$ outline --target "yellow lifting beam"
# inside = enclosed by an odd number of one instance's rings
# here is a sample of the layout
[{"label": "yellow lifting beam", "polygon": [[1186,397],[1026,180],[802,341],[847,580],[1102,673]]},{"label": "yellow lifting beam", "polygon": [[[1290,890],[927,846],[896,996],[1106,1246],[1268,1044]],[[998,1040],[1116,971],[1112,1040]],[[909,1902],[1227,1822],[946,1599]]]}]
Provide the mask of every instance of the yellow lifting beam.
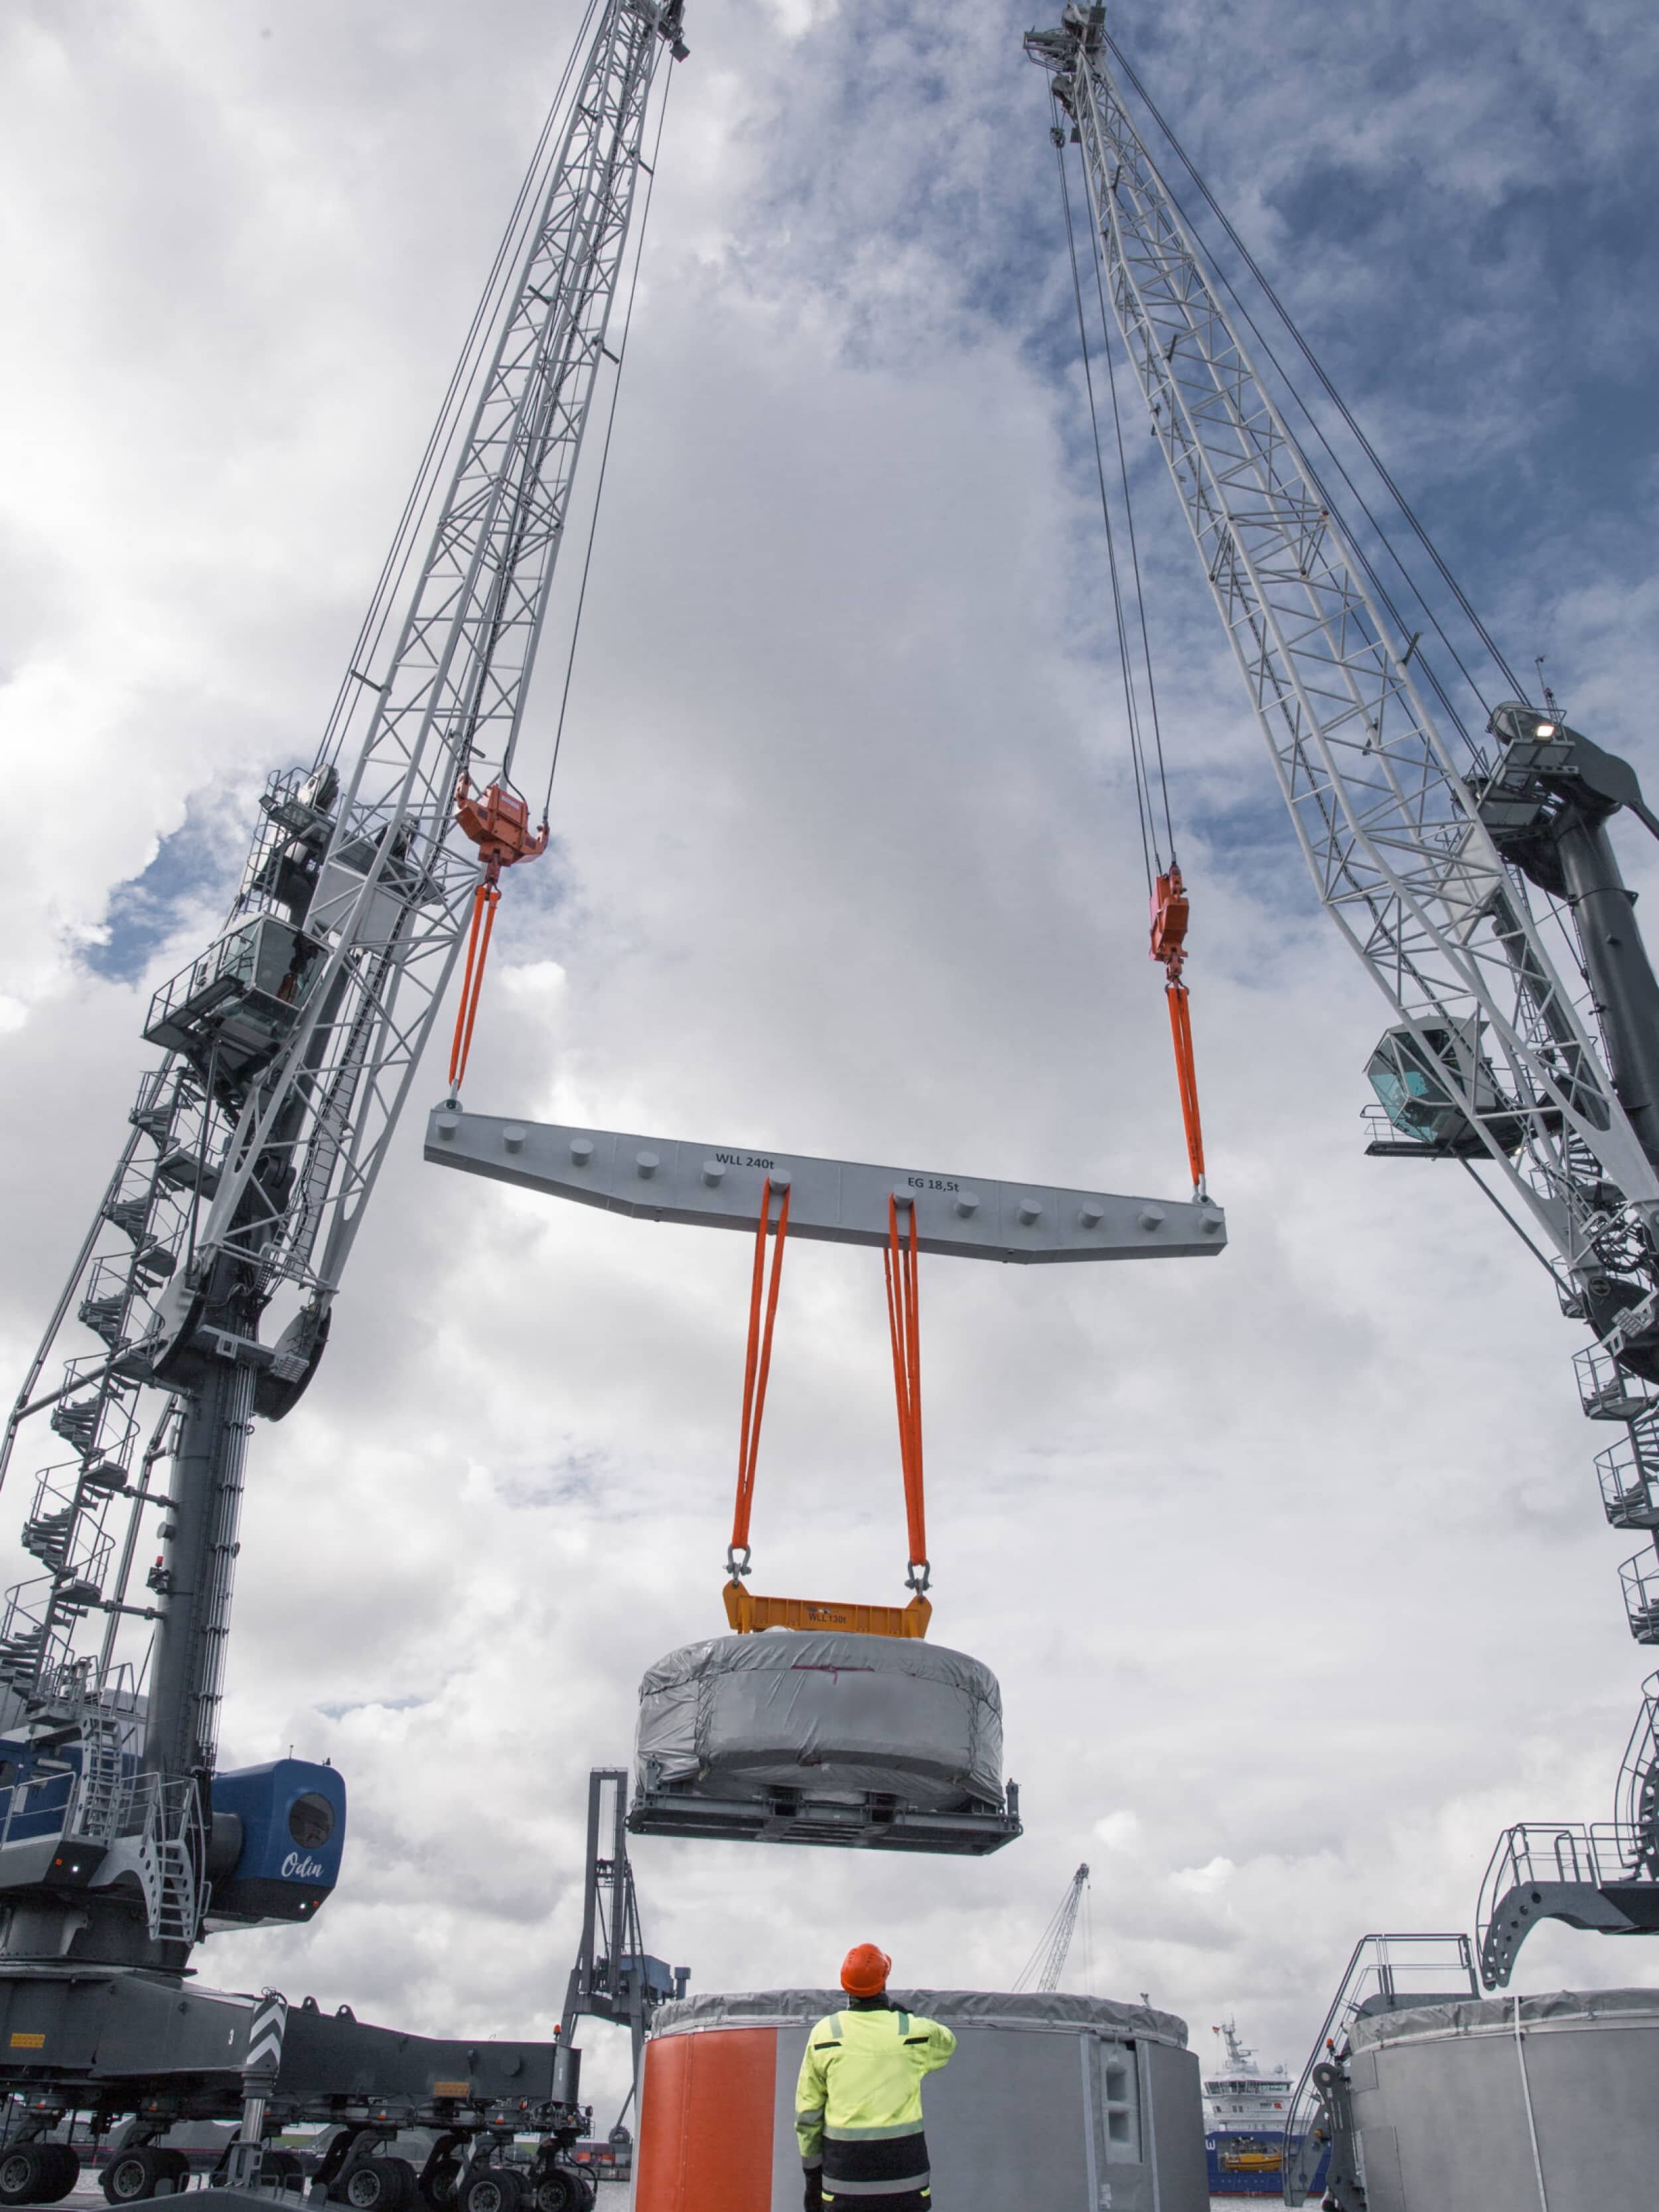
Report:
[{"label": "yellow lifting beam", "polygon": [[917,1639],[926,1638],[932,1613],[931,1602],[919,1593],[904,1607],[763,1596],[751,1593],[736,1578],[725,1583],[723,1594],[728,1621],[735,1633],[748,1634],[777,1627],[804,1631],[828,1631]]}]

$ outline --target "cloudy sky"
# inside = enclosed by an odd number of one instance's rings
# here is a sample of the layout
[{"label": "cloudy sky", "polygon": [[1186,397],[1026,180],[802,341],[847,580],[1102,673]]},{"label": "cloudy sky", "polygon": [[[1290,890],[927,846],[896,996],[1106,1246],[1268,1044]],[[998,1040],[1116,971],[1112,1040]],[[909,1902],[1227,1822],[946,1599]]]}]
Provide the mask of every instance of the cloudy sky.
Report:
[{"label": "cloudy sky", "polygon": [[[1120,717],[1044,90],[1004,0],[690,0],[554,806],[556,853],[508,889],[467,1096],[483,1111],[1178,1196],[1185,1168]],[[1640,1680],[1583,1421],[1549,1285],[1460,1174],[1362,1157],[1363,1066],[1384,1009],[1313,902],[1167,484],[1136,425],[1132,447],[1182,848],[1195,896],[1191,974],[1212,1172],[1232,1242],[1216,1263],[1132,1273],[923,1267],[935,1634],[996,1668],[1028,1834],[983,1864],[649,1844],[637,1852],[650,1942],[709,1988],[823,1981],[850,1941],[878,1938],[910,1982],[999,1986],[1019,1969],[1079,1859],[1093,1865],[1091,1986],[1239,2028],[1269,2058],[1304,2055],[1354,1939],[1370,1928],[1467,1928],[1493,1838],[1517,1817],[1605,1817]],[[0,1352],[22,1368],[124,1132],[147,994],[211,933],[269,769],[309,757],[577,15],[571,0],[14,0],[0,27],[0,721],[9,814],[0,1018],[4,1127]],[[298,1413],[255,1443],[223,1756],[330,1755],[353,1791],[346,1879],[315,1931],[215,1939],[203,1972],[434,2032],[544,2032],[557,2014],[576,1929],[585,1772],[628,1755],[638,1676],[665,1650],[717,1631],[741,1369],[746,1246],[557,1207],[423,1168],[412,1115],[357,1247],[325,1369]],[[1577,720],[1659,782],[1645,704],[1655,694],[1655,30],[1638,0],[1136,5],[1114,27],[1522,666],[1540,652]],[[754,1535],[760,1588],[896,1596],[904,1547],[878,1269],[872,1255],[800,1247],[787,1275]],[[1528,1987],[1659,1980],[1659,1954],[1549,1929],[1524,1954]],[[544,673],[523,757],[544,761],[557,690]],[[1638,832],[1620,833],[1633,881],[1659,882]]]}]

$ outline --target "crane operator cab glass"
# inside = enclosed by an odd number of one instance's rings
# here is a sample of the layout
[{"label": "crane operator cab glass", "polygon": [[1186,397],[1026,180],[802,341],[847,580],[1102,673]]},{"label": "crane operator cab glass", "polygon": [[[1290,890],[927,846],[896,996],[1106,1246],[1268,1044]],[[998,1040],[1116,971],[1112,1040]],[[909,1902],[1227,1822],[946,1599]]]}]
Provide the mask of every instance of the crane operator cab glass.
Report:
[{"label": "crane operator cab glass", "polygon": [[209,1873],[211,1892],[205,1924],[210,1929],[304,1922],[313,1918],[338,1880],[346,1826],[346,1794],[343,1777],[331,1766],[288,1758],[268,1765],[214,1775],[211,1788],[212,1824],[209,1844]]},{"label": "crane operator cab glass", "polygon": [[191,966],[161,988],[152,1001],[144,1036],[148,1042],[183,1053],[204,1066],[211,1058],[222,1075],[234,1079],[254,1073],[274,1058],[298,1020],[326,948],[282,917],[266,915],[245,921],[217,939]]},{"label": "crane operator cab glass", "polygon": [[[1424,1027],[1421,1040],[1405,1026],[1387,1031],[1367,1065],[1367,1076],[1389,1124],[1407,1143],[1387,1147],[1394,1151],[1419,1150],[1440,1157],[1477,1158],[1488,1154],[1481,1127],[1490,1131],[1502,1150],[1513,1152],[1524,1139],[1524,1119],[1508,1106],[1487,1060],[1474,1049],[1465,1024],[1436,1024]],[[1462,1102],[1472,1096],[1480,1125]]]}]

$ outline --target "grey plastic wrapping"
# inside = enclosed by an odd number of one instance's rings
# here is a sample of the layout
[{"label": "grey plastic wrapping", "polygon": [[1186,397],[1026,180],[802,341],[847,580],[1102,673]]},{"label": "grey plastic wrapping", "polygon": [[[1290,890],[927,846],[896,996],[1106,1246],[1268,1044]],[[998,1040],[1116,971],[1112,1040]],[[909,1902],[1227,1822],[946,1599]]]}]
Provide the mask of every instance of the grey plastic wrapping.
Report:
[{"label": "grey plastic wrapping", "polygon": [[1349,2043],[1355,2051],[1440,2037],[1463,2037],[1484,2033],[1514,2034],[1517,2023],[1522,2030],[1592,2025],[1601,2022],[1640,2026],[1659,2024],[1659,1990],[1615,1989],[1586,1992],[1562,1991],[1518,1997],[1510,1996],[1452,2001],[1403,2007],[1356,2019],[1348,2028]]},{"label": "grey plastic wrapping", "polygon": [[641,1685],[635,1756],[641,1788],[693,1781],[723,1796],[761,1798],[771,1786],[809,1790],[815,1795],[888,1793],[927,1810],[964,1810],[973,1802],[1002,1806],[1002,1721],[999,1686],[988,1668],[964,1654],[919,1640],[845,1634],[775,1632],[709,1639],[671,1653],[649,1670]]},{"label": "grey plastic wrapping", "polygon": [[[894,1989],[893,2003],[958,2029],[964,2025],[1099,2036],[1114,2040],[1149,2039],[1186,2049],[1188,2032],[1185,2021],[1155,2008],[1067,1993]],[[702,1992],[659,2006],[650,2030],[653,2037],[727,2027],[787,2026],[811,2022],[847,2005],[847,1996],[840,1990],[781,1990],[755,1992]]]}]

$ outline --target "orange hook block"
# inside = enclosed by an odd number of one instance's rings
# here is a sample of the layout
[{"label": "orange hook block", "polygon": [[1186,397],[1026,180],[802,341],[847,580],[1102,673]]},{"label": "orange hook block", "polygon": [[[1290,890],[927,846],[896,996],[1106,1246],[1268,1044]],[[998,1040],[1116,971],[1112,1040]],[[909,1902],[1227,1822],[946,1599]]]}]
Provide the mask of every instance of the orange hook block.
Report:
[{"label": "orange hook block", "polygon": [[534,833],[530,830],[528,801],[498,782],[476,795],[465,770],[461,771],[455,794],[457,822],[463,833],[478,846],[489,883],[494,884],[502,867],[539,857],[547,848],[550,833],[545,818]]},{"label": "orange hook block", "polygon": [[1191,908],[1178,866],[1172,864],[1169,872],[1156,878],[1155,891],[1151,902],[1151,957],[1164,965],[1170,983],[1179,982],[1184,961],[1184,945]]}]

